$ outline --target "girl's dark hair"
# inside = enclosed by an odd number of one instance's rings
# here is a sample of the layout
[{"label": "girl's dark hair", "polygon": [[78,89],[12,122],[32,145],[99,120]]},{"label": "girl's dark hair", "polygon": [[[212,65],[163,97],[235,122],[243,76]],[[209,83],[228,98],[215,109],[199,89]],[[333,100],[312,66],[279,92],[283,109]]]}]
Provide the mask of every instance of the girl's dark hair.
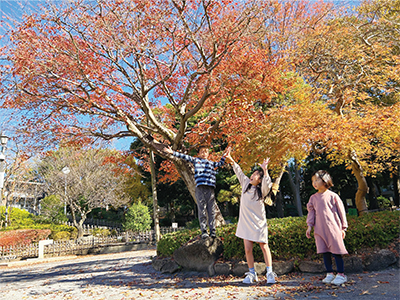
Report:
[{"label": "girl's dark hair", "polygon": [[327,171],[323,170],[319,170],[317,171],[316,171],[312,174],[311,178],[315,176],[319,177],[324,183],[326,187],[326,188],[330,188],[330,187],[334,186],[333,181],[330,175]]},{"label": "girl's dark hair", "polygon": [[[258,200],[262,200],[263,198],[261,188],[261,181],[256,187],[256,192],[258,196]],[[264,175],[264,171],[261,169],[255,169],[253,173],[256,171],[260,174],[260,179],[262,179]],[[246,193],[249,189],[250,189],[252,185],[249,183],[245,190]]]}]

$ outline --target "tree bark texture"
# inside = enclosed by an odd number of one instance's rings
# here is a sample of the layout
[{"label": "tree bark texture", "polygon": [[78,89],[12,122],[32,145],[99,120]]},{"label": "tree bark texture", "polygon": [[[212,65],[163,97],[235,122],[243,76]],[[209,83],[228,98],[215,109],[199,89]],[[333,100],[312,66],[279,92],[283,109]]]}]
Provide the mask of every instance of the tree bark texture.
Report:
[{"label": "tree bark texture", "polygon": [[294,196],[295,205],[298,213],[298,216],[303,216],[302,206],[300,192],[300,175],[299,170],[297,166],[297,162],[296,164],[295,162],[294,169],[295,174],[294,179],[292,175],[289,168],[288,172],[290,185]]},{"label": "tree bark texture", "polygon": [[160,232],[159,219],[158,212],[159,210],[158,205],[157,186],[156,173],[154,159],[154,152],[150,150],[150,157],[151,177],[152,188],[153,204],[153,211],[154,227],[156,242],[159,242],[160,238]]},{"label": "tree bark texture", "polygon": [[279,192],[278,194],[277,192],[276,198],[276,202],[277,212],[278,218],[282,218],[284,217],[283,200],[282,194]]},{"label": "tree bark texture", "polygon": [[361,215],[367,213],[368,211],[366,200],[366,195],[368,192],[368,185],[366,180],[363,174],[363,171],[361,166],[354,151],[353,150],[350,154],[351,163],[353,174],[354,174],[356,178],[358,183],[358,187],[355,198],[356,206],[359,215]]},{"label": "tree bark texture", "polygon": [[379,206],[377,198],[378,192],[377,194],[377,189],[371,177],[367,177],[366,179],[369,187],[368,200],[369,198],[369,209],[373,210],[375,209],[379,209]]},{"label": "tree bark texture", "polygon": [[400,165],[398,165],[396,170],[393,175],[394,196],[394,199],[393,199],[395,206],[399,207],[400,205],[399,193],[400,189]]}]

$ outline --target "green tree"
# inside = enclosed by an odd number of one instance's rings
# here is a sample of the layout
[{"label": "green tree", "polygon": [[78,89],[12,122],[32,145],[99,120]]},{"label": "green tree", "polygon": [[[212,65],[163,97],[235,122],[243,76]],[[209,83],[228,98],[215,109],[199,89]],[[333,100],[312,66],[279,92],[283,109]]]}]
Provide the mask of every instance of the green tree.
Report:
[{"label": "green tree", "polygon": [[139,201],[138,203],[134,203],[128,210],[125,216],[125,218],[123,226],[125,230],[135,232],[150,230],[152,221],[150,215],[149,208],[143,204]]},{"label": "green tree", "polygon": [[40,215],[38,219],[38,220],[51,223],[59,223],[64,222],[68,220],[66,216],[64,214],[64,203],[62,199],[58,196],[54,195],[49,195],[40,201],[41,208],[40,211]]}]

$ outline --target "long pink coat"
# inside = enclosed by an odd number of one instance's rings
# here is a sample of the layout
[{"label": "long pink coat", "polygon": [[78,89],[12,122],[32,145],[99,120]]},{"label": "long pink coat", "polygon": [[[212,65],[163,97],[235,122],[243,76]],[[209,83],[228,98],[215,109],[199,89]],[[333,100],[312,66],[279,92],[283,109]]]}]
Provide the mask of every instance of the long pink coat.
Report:
[{"label": "long pink coat", "polygon": [[307,205],[308,214],[307,217],[307,225],[314,227],[314,235],[317,249],[317,253],[321,253],[330,252],[334,254],[347,254],[347,253],[342,236],[342,230],[346,230],[348,226],[346,215],[343,203],[339,196],[335,193],[327,189],[324,193],[316,193],[311,196]]}]

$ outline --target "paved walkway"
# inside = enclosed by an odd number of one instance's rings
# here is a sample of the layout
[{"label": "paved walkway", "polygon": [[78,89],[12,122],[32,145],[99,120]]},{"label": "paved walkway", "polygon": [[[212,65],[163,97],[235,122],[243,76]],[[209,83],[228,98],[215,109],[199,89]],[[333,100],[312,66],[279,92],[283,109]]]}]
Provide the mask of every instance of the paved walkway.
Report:
[{"label": "paved walkway", "polygon": [[242,278],[231,276],[223,276],[209,277],[205,274],[190,272],[179,272],[175,274],[162,274],[154,270],[151,265],[151,257],[156,255],[156,251],[151,249],[122,253],[92,256],[55,258],[42,261],[34,260],[21,263],[11,263],[7,266],[0,266],[0,299],[12,300],[35,299],[105,299],[109,300],[120,299],[197,299],[306,299],[336,299],[389,300],[400,299],[400,269],[390,269],[382,271],[358,274],[348,274],[349,282],[340,287],[321,284],[322,274],[293,274],[279,277],[277,283],[273,285],[267,285],[265,281],[250,286],[242,284]]}]

